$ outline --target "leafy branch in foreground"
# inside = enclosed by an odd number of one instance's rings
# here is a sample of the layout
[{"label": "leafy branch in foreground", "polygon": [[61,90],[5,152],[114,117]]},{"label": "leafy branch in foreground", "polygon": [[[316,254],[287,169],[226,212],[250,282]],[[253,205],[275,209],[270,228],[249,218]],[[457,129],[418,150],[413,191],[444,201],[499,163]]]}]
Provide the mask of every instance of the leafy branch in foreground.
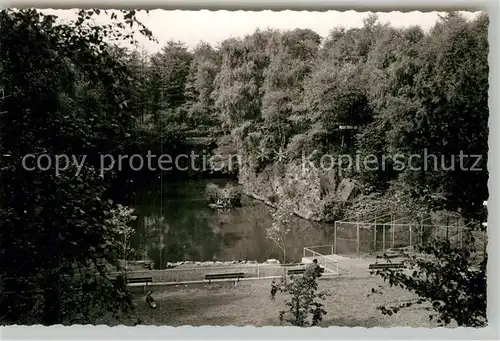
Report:
[{"label": "leafy branch in foreground", "polygon": [[[430,311],[429,319],[437,321],[440,326],[448,325],[454,321],[460,326],[471,327],[481,327],[487,324],[486,308],[487,304],[486,289],[486,277],[487,255],[481,257],[475,250],[474,239],[471,233],[461,246],[454,245],[447,240],[437,241],[420,249],[422,256],[414,256],[404,262],[408,267],[407,272],[393,269],[380,270],[375,273],[382,277],[389,287],[398,286],[415,294],[419,297],[392,305],[377,307],[383,314],[391,316],[402,309],[416,305],[425,304],[424,309]],[[378,289],[372,288],[372,292],[381,294],[386,286],[381,285]]]}]

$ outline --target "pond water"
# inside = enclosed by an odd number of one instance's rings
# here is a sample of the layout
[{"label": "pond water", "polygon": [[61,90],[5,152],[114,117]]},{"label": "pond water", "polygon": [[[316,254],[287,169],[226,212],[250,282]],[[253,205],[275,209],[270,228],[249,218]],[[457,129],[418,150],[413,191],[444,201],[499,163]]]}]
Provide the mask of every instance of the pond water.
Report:
[{"label": "pond water", "polygon": [[[278,259],[283,262],[283,253],[272,241],[266,238],[266,228],[272,224],[272,209],[261,202],[244,196],[242,202],[242,206],[224,212],[208,207],[208,201],[205,196],[205,186],[210,182],[223,187],[227,182],[237,185],[235,181],[224,179],[188,180],[169,183],[154,184],[138,189],[132,204],[138,217],[135,222],[136,232],[131,239],[131,245],[135,250],[135,259],[149,259],[154,261],[156,268],[166,268],[166,262],[189,261],[212,261],[253,260],[262,262],[268,259]],[[318,223],[294,217],[291,223],[291,229],[286,238],[287,262],[301,261],[304,246],[328,244],[333,241],[333,225]]]}]

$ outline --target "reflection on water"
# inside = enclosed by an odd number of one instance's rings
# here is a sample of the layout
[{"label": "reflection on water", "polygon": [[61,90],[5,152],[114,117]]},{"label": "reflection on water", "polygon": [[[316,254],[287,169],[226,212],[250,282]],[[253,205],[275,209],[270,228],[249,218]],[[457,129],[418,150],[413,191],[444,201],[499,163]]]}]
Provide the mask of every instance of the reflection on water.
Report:
[{"label": "reflection on water", "polygon": [[[255,260],[261,262],[271,258],[282,260],[282,252],[266,236],[265,228],[271,225],[272,220],[269,207],[260,202],[247,197],[243,197],[242,206],[223,213],[209,207],[205,195],[206,183],[213,182],[223,187],[229,180],[209,180],[191,180],[172,183],[156,184],[138,191],[134,204],[138,218],[136,222],[136,232],[131,241],[137,259],[150,259],[154,261],[157,268],[164,268],[167,262],[188,260],[197,261],[217,260],[222,261],[241,260]],[[295,217],[286,241],[287,261],[300,261],[304,246],[327,244],[333,240],[333,226],[312,222]]]}]

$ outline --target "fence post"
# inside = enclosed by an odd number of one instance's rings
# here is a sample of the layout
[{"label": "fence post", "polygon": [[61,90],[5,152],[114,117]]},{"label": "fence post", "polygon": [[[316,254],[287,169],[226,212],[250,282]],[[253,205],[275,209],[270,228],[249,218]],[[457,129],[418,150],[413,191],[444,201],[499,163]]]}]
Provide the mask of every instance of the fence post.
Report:
[{"label": "fence post", "polygon": [[392,248],[396,247],[395,246],[395,230],[394,219],[391,215],[391,221],[392,237]]},{"label": "fence post", "polygon": [[383,226],[383,238],[382,245],[383,243],[382,247],[382,251],[385,251],[385,227],[386,225],[385,224],[381,226]]},{"label": "fence post", "polygon": [[261,265],[257,264],[257,278],[260,278],[260,266]]},{"label": "fence post", "polygon": [[357,253],[359,256],[360,252],[360,243],[359,228],[359,224],[358,221],[356,225],[357,235]]},{"label": "fence post", "polygon": [[377,241],[376,235],[377,237],[377,227],[376,222],[375,220],[374,231],[374,252],[378,251],[377,250],[377,246],[376,239]]},{"label": "fence post", "polygon": [[412,227],[410,224],[409,228],[409,232],[410,244],[410,255],[413,255],[412,237]]},{"label": "fence post", "polygon": [[335,246],[331,245],[331,253],[333,256],[334,252],[334,247]]},{"label": "fence post", "polygon": [[334,247],[333,245],[334,249],[334,254],[336,254],[337,253],[336,244],[337,227],[337,222],[335,222],[334,225]]}]

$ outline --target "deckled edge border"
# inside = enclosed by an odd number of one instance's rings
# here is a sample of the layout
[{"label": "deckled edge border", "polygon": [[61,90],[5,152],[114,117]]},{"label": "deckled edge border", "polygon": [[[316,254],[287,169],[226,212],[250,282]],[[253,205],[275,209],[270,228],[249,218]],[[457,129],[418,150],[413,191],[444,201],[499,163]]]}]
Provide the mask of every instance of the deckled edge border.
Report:
[{"label": "deckled edge border", "polygon": [[[65,327],[61,326],[44,327],[40,326],[15,326],[1,327],[0,336],[1,340],[100,340],[104,339],[121,340],[152,340],[167,339],[172,340],[204,339],[211,340],[242,339],[246,340],[269,339],[282,339],[286,340],[301,339],[435,339],[445,340],[472,339],[500,339],[500,323],[499,268],[496,263],[499,259],[500,231],[494,228],[488,231],[488,252],[489,256],[488,273],[488,327],[482,329],[464,328],[408,328],[404,327],[390,328],[376,327],[372,328],[354,327],[305,328],[283,327],[229,327],[207,326],[196,327],[188,326],[177,327],[141,326],[136,327],[80,326]],[[350,10],[380,12],[398,11],[403,12],[418,11],[422,12],[459,10],[470,11],[484,11],[488,13],[490,21],[489,34],[490,49],[488,58],[490,70],[489,106],[490,110],[489,123],[489,141],[488,167],[490,175],[488,185],[490,192],[488,226],[498,226],[500,211],[493,209],[500,204],[499,192],[500,180],[496,176],[495,170],[500,170],[500,137],[499,96],[500,92],[499,79],[499,38],[500,34],[499,15],[499,5],[497,1],[470,1],[448,0],[438,3],[432,0],[409,1],[393,0],[378,0],[342,1],[338,0],[320,1],[274,0],[270,1],[252,0],[229,1],[217,0],[193,1],[133,1],[129,0],[87,1],[72,0],[58,1],[36,0],[24,0],[10,1],[0,0],[0,8],[13,7],[59,8],[64,9],[87,7],[112,8],[131,8],[179,10],[248,10],[257,11],[270,10],[325,11],[329,10],[346,11]]]}]

